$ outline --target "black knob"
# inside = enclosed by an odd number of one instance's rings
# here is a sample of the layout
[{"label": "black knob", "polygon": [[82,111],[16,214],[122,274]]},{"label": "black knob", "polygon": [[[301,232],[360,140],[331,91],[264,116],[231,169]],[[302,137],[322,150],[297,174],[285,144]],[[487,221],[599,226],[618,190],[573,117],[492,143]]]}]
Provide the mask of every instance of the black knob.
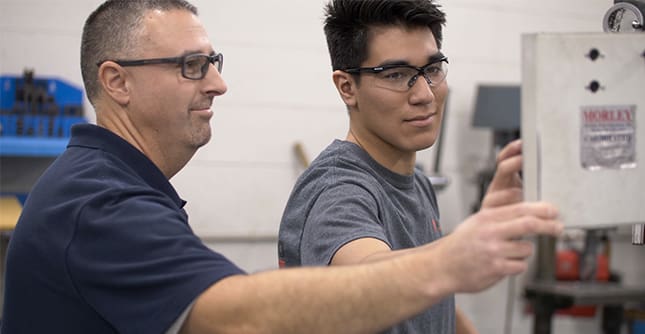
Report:
[{"label": "black knob", "polygon": [[593,93],[596,93],[601,87],[599,82],[595,80],[594,80],[590,82],[589,86],[585,87],[588,89]]},{"label": "black knob", "polygon": [[592,61],[594,61],[600,57],[601,55],[599,50],[593,47],[587,55]]}]

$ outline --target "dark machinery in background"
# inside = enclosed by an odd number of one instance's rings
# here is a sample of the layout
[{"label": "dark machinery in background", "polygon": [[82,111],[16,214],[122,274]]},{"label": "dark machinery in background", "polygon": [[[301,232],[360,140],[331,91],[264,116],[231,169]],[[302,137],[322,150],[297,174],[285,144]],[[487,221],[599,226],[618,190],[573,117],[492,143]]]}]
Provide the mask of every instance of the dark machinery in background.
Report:
[{"label": "dark machinery in background", "polygon": [[[0,76],[0,138],[15,137],[39,137],[62,138],[69,137],[72,124],[87,122],[83,116],[83,94],[81,89],[76,88],[62,80],[45,78],[35,78],[33,70],[25,70],[22,77]],[[3,150],[10,148],[4,145]]]},{"label": "dark machinery in background", "polygon": [[472,205],[472,212],[478,211],[482,200],[491,181],[495,171],[495,161],[497,153],[507,144],[520,137],[520,85],[478,85],[473,122],[473,126],[492,129],[493,133],[493,145],[490,153],[488,166],[487,166],[477,174],[478,200]]}]

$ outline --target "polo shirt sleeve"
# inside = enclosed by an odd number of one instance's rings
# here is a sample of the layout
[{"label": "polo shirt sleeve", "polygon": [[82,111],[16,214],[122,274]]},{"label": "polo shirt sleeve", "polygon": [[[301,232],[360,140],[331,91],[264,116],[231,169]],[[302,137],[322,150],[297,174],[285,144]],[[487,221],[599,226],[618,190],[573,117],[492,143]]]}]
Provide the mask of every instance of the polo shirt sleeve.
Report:
[{"label": "polo shirt sleeve", "polygon": [[354,240],[362,238],[373,238],[381,240],[389,245],[380,215],[376,199],[366,188],[354,183],[339,183],[328,187],[320,194],[308,215],[303,232],[300,251],[303,265],[328,265],[337,251],[346,244]]},{"label": "polo shirt sleeve", "polygon": [[134,187],[129,189],[109,190],[96,196],[84,206],[78,216],[73,237],[69,242],[66,252],[67,271],[79,295],[120,333],[164,333],[183,311],[207,288],[222,278],[243,272],[223,256],[207,248],[190,229],[185,211],[162,193],[151,189]]}]

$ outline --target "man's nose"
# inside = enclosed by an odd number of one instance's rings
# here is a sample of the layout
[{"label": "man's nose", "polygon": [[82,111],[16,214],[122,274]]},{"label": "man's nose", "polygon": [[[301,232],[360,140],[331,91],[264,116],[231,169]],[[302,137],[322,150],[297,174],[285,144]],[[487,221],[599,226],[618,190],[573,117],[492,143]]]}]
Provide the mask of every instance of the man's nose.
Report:
[{"label": "man's nose", "polygon": [[[435,96],[434,95],[434,91],[432,90],[431,81],[426,74],[419,74],[413,78],[412,85],[410,86],[410,90],[414,90],[414,96],[419,99],[425,100],[425,104],[433,101]],[[418,80],[420,76],[424,80]],[[420,84],[417,82],[421,82]]]},{"label": "man's nose", "polygon": [[213,96],[223,95],[228,90],[227,85],[223,78],[221,74],[213,63],[209,63],[209,68],[205,76],[202,80],[204,81],[204,89],[208,95],[215,95]]}]

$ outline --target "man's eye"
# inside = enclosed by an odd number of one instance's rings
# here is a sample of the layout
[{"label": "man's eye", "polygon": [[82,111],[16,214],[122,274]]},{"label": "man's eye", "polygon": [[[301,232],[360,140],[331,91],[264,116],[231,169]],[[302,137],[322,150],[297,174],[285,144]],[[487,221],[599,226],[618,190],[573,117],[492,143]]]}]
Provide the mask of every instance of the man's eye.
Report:
[{"label": "man's eye", "polygon": [[429,76],[433,76],[442,75],[444,72],[444,70],[440,64],[436,64],[438,65],[429,66],[431,67],[426,68],[425,73],[429,75]]},{"label": "man's eye", "polygon": [[408,76],[406,72],[404,71],[393,69],[395,70],[389,70],[382,72],[380,77],[387,80],[393,80],[391,81],[401,80],[405,79]]},{"label": "man's eye", "polygon": [[185,66],[188,68],[194,69],[195,68],[200,68],[202,63],[203,62],[198,59],[191,59],[193,60],[188,60],[185,62]]},{"label": "man's eye", "polygon": [[430,67],[426,69],[426,73],[431,74],[431,75],[434,74],[440,73],[442,70],[440,66],[430,66]]}]

